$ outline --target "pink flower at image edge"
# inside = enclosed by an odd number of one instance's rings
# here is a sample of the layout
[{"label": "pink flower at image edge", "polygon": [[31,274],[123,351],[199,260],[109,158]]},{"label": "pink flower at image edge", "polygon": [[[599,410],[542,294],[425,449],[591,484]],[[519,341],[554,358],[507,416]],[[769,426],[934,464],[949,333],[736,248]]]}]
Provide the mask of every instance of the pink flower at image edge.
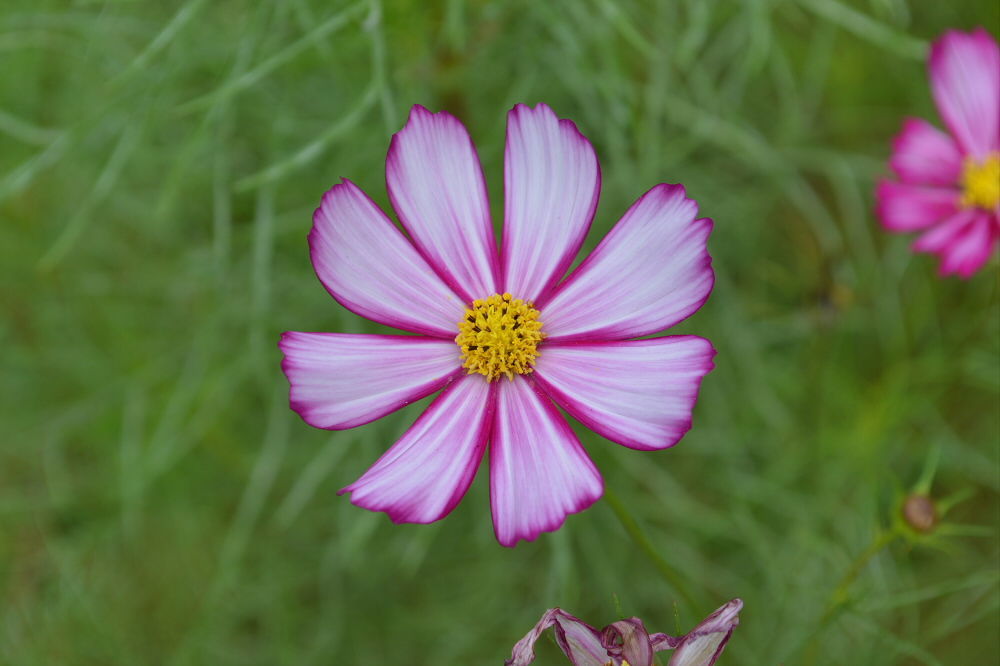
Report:
[{"label": "pink flower at image edge", "polygon": [[700,309],[715,282],[706,244],[712,225],[679,185],[657,185],[640,198],[580,265],[563,279],[586,237],[600,194],[600,169],[593,148],[572,122],[558,118],[542,103],[533,109],[520,104],[509,112],[504,171],[504,225],[500,252],[496,247],[484,177],[474,145],[463,125],[453,116],[414,106],[406,126],[392,138],[385,168],[389,197],[407,236],[359,188],[346,179],[327,192],[315,214],[309,240],[312,262],[320,281],[340,304],[364,318],[418,335],[376,335],[286,332],[280,342],[292,407],[311,426],[336,430],[363,425],[435,392],[442,391],[402,437],[359,479],[343,489],[357,506],[386,513],[396,523],[429,523],[445,517],[465,495],[488,448],[493,521],[497,540],[507,547],[559,528],[567,515],[587,508],[603,494],[603,479],[556,405],[607,439],[637,450],[657,450],[672,446],[691,428],[691,414],[703,376],[713,368],[714,349],[707,340],[690,334],[637,340],[671,327]]},{"label": "pink flower at image edge", "polygon": [[932,47],[929,60],[929,71],[934,100],[948,132],[943,132],[922,119],[907,118],[894,142],[890,165],[899,181],[882,180],[877,187],[877,211],[886,229],[895,232],[922,232],[913,245],[914,250],[939,254],[941,275],[957,274],[967,279],[985,264],[992,254],[1000,235],[1000,46],[986,30],[980,28],[970,33],[947,31]]}]

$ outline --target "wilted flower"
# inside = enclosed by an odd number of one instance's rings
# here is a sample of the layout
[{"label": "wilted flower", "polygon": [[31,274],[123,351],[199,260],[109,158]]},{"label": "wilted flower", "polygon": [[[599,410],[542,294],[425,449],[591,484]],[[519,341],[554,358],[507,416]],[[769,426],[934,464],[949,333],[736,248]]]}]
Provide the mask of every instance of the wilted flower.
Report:
[{"label": "wilted flower", "polygon": [[496,537],[505,547],[560,527],[567,515],[585,509],[603,494],[603,480],[556,405],[605,437],[632,449],[651,450],[673,446],[691,426],[691,413],[702,378],[713,366],[714,349],[706,339],[689,335],[632,340],[673,326],[700,308],[713,288],[714,276],[705,244],[713,222],[697,216],[697,206],[679,185],[657,185],[638,200],[584,262],[567,279],[562,279],[582,244],[595,211],[600,189],[599,165],[591,145],[571,121],[558,119],[549,107],[517,105],[509,114],[505,161],[505,219],[501,249],[497,251],[484,178],[476,151],[463,125],[451,115],[414,107],[405,128],[393,137],[386,162],[389,197],[409,238],[354,184],[346,180],[326,192],[309,236],[312,262],[320,280],[337,301],[360,316],[420,335],[402,336],[287,332],[280,341],[293,409],[316,428],[346,429],[367,423],[444,388],[411,428],[358,480],[344,489],[357,506],[387,513],[394,522],[429,523],[444,517],[457,505],[471,483],[489,442],[491,503]]},{"label": "wilted flower", "polygon": [[548,610],[531,631],[514,646],[511,658],[505,662],[505,666],[526,666],[535,660],[533,645],[547,628],[553,627],[557,644],[575,666],[652,666],[655,652],[675,650],[667,666],[710,666],[716,663],[739,620],[739,614],[744,603],[739,599],[734,599],[715,611],[685,636],[673,637],[660,633],[649,635],[640,619],[631,618],[613,623],[600,631],[558,608]]},{"label": "wilted flower", "polygon": [[877,188],[878,212],[885,228],[895,232],[924,231],[913,244],[914,250],[939,254],[941,273],[969,277],[988,260],[1000,236],[1000,46],[983,28],[970,33],[949,31],[932,46],[929,63],[931,85],[936,106],[950,134],[940,131],[924,120],[912,118],[905,119],[902,132],[896,137],[890,165],[901,182],[882,181]]}]

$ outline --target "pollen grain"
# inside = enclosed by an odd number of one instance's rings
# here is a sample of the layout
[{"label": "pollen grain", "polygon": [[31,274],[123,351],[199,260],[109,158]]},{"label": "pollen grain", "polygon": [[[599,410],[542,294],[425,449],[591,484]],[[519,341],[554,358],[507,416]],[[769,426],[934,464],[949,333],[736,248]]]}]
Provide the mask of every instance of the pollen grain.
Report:
[{"label": "pollen grain", "polygon": [[961,183],[963,190],[961,201],[962,206],[968,208],[976,207],[992,211],[1000,205],[1000,153],[994,152],[988,155],[985,160],[979,161],[969,158],[964,164]]},{"label": "pollen grain", "polygon": [[535,360],[539,353],[536,346],[543,340],[542,323],[538,320],[539,312],[532,303],[513,298],[510,293],[494,294],[488,298],[475,300],[458,325],[459,333],[455,339],[461,350],[463,365],[470,374],[481,373],[491,382],[502,375],[511,380],[515,375],[532,373]]}]

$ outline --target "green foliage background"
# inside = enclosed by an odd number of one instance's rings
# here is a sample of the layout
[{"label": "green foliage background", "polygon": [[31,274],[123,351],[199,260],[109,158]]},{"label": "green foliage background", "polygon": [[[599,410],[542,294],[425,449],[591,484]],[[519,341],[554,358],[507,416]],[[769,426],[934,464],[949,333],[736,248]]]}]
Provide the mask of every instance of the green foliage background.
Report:
[{"label": "green foliage background", "polygon": [[[0,8],[0,416],[0,664],[498,664],[547,607],[559,605],[599,626],[625,615],[639,615],[653,631],[682,632],[729,598],[743,597],[747,607],[722,664],[991,664],[997,656],[1000,327],[997,261],[969,281],[937,278],[935,259],[911,254],[907,238],[883,234],[873,216],[872,192],[904,115],[936,119],[923,64],[928,43],[949,27],[1000,30],[1000,6],[991,0],[963,3],[840,0],[495,2],[6,0]],[[698,606],[688,607],[603,501],[532,543],[505,550],[491,536],[485,467],[458,510],[433,526],[397,526],[336,496],[404,430],[424,404],[355,430],[332,434],[310,428],[289,410],[276,342],[282,330],[375,331],[333,302],[311,272],[305,237],[322,192],[346,175],[385,206],[384,151],[414,102],[463,118],[479,147],[497,220],[501,219],[504,113],[518,102],[546,102],[581,126],[601,158],[605,184],[588,251],[638,195],[658,182],[682,182],[716,225],[710,244],[718,280],[711,301],[678,329],[711,338],[719,352],[696,409],[694,429],[677,447],[657,454],[629,451],[578,429],[611,488],[662,557],[681,573]],[[934,470],[932,495],[961,498],[932,538],[897,538],[850,577],[851,565],[895,518],[900,497],[928,468]],[[563,663],[550,644],[538,664]]]}]

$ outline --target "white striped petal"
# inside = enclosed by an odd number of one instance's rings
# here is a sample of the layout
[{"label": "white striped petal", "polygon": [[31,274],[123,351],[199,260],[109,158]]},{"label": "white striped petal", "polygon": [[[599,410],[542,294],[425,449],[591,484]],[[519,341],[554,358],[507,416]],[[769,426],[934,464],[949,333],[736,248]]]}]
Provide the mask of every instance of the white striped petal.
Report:
[{"label": "white striped petal", "polygon": [[693,409],[702,379],[714,366],[712,360],[716,352],[709,341],[695,336],[670,336],[653,339],[587,344],[545,345],[536,362],[536,382],[568,413],[602,436],[628,447],[643,450],[663,449],[676,444],[691,427]]},{"label": "white striped petal", "polygon": [[396,523],[429,523],[443,518],[459,503],[474,478],[486,445],[491,417],[491,386],[479,375],[467,375],[451,384],[428,408],[407,431],[363,476],[339,492],[351,492],[351,503],[370,510],[385,512]]},{"label": "white striped petal", "polygon": [[593,148],[572,121],[558,118],[548,106],[540,104],[533,109],[519,103],[509,113],[504,169],[505,177],[505,220],[503,233],[502,260],[504,275],[504,290],[527,301],[538,301],[563,276],[577,254],[592,221],[600,193],[600,170]]},{"label": "white striped petal", "polygon": [[286,332],[278,345],[285,356],[282,366],[290,384],[290,405],[311,426],[329,429],[345,429],[368,423],[438,390],[461,368],[459,349],[452,341],[427,337]]},{"label": "white striped petal", "polygon": [[321,205],[314,214],[314,222],[309,238],[312,261],[318,277],[333,297],[345,307],[368,319],[397,328],[439,337],[454,338],[465,307],[463,300],[447,287],[412,245],[374,203],[356,186],[346,179],[325,194]]},{"label": "white striped petal", "polygon": [[657,185],[638,200],[588,257],[556,291],[550,300],[538,304],[548,340],[617,340],[645,336],[665,329],[681,321],[701,307],[711,291],[715,279],[706,243],[713,224],[707,219],[696,219],[697,204],[685,196],[684,187],[677,185]]},{"label": "white striped petal", "polygon": [[567,515],[585,510],[603,494],[603,482],[599,473],[566,421],[547,397],[538,393],[531,383],[517,375],[512,381],[502,379],[495,383],[497,387],[496,417],[490,450],[491,503],[496,536],[501,545],[512,547],[521,539],[534,540],[540,533],[559,529]]},{"label": "white striped petal", "polygon": [[474,146],[465,128],[459,120],[446,112],[432,113],[418,104],[412,108],[407,124],[393,137],[386,162],[386,176],[389,195],[395,210],[417,247],[447,283],[467,301],[486,297],[497,291],[499,262],[483,172]]}]

